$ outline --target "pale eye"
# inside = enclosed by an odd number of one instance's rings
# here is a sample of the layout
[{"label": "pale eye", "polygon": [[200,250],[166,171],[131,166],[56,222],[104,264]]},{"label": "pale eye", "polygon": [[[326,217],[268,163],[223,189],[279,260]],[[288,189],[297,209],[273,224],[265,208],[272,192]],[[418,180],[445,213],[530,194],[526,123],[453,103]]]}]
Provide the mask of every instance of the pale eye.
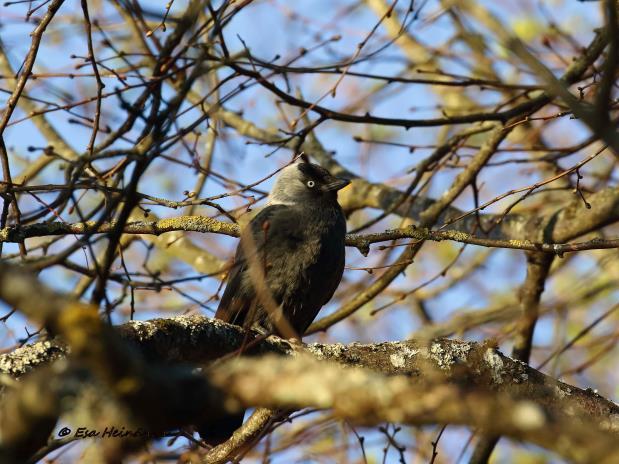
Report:
[{"label": "pale eye", "polygon": [[315,182],[313,180],[309,180],[310,181],[307,181],[306,185],[308,186],[306,187],[313,188],[315,186]]}]

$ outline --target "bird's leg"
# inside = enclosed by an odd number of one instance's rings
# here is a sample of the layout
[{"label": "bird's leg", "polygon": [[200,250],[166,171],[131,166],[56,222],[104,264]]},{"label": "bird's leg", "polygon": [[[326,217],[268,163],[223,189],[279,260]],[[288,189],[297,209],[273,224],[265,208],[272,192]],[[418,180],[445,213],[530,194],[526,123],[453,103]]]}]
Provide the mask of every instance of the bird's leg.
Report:
[{"label": "bird's leg", "polygon": [[304,345],[300,339],[296,337],[292,337],[292,338],[287,339],[288,342],[295,351],[300,351],[304,350]]},{"label": "bird's leg", "polygon": [[255,332],[257,332],[260,336],[265,337],[269,336],[272,332],[273,331],[263,326],[260,322],[257,322],[252,325],[250,329]]}]

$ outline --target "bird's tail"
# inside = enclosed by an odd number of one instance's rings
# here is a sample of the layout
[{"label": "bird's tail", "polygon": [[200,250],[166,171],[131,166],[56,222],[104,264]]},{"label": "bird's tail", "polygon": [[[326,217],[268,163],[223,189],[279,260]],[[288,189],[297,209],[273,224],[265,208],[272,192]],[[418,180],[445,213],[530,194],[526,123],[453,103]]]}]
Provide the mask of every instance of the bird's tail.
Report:
[{"label": "bird's tail", "polygon": [[204,422],[197,426],[197,429],[202,439],[208,444],[212,446],[218,445],[229,439],[235,430],[239,428],[242,425],[244,416],[244,411],[239,413],[227,415],[216,420]]}]

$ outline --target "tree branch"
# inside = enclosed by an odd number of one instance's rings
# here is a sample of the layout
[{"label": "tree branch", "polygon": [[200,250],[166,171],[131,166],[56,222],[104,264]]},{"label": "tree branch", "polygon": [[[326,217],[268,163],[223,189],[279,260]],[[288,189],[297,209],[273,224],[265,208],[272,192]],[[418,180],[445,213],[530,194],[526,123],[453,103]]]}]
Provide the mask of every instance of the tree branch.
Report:
[{"label": "tree branch", "polygon": [[[347,234],[346,244],[359,249],[366,256],[371,244],[405,238],[438,241],[448,240],[487,247],[517,249],[529,251],[542,251],[556,254],[560,256],[564,253],[596,249],[619,248],[619,239],[594,239],[586,242],[568,243],[546,243],[523,239],[502,240],[480,237],[456,230],[435,230],[410,226],[405,228],[388,230],[383,232],[367,234]],[[205,216],[181,216],[150,221],[132,221],[125,224],[122,234],[141,234],[158,236],[162,234],[176,231],[210,233],[239,237],[240,227],[236,224],[224,222]],[[0,243],[12,242],[20,243],[28,238],[63,235],[108,233],[119,225],[116,221],[100,223],[95,220],[77,223],[53,222],[10,226],[0,230]]]},{"label": "tree branch", "polygon": [[[610,451],[606,439],[619,429],[619,406],[589,390],[583,390],[556,380],[483,344],[444,339],[423,343],[413,341],[366,344],[311,344],[299,347],[273,336],[252,346],[251,354],[268,353],[296,355],[291,363],[269,360],[225,363],[208,376],[220,389],[235,397],[244,406],[287,407],[334,407],[336,415],[365,425],[386,420],[409,423],[458,423],[487,429],[498,418],[496,431],[545,446],[579,461],[572,452],[584,444],[577,439],[569,450],[560,448],[558,436],[574,438],[583,431],[580,424],[595,423],[600,445],[594,449]],[[186,362],[202,363],[222,357],[240,347],[247,336],[241,328],[201,316],[181,316],[143,322],[133,321],[116,328],[122,338],[139,349],[145,358],[173,363]],[[0,372],[13,376],[19,376],[61,355],[67,349],[59,342],[39,342],[0,356]],[[363,367],[372,371],[347,372],[338,367],[297,359],[304,352],[322,361],[334,362],[351,367]],[[280,383],[296,393],[284,398],[274,384]],[[517,421],[520,413],[536,418],[532,423]],[[328,400],[317,400],[316,391],[323,391]],[[348,405],[344,407],[344,391],[350,392]],[[567,432],[558,431],[568,422]],[[397,377],[389,381],[384,375]],[[361,396],[362,385],[367,397]],[[313,389],[305,389],[311,382]]]}]

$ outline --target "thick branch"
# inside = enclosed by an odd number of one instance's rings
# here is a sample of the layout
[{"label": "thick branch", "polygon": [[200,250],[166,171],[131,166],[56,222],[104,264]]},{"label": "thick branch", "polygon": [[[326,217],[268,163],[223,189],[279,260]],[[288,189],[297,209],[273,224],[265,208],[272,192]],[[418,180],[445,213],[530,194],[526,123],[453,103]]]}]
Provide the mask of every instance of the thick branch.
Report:
[{"label": "thick branch", "polygon": [[[321,364],[317,372],[312,361],[295,360],[292,364],[265,360],[220,365],[209,378],[245,406],[287,407],[300,408],[307,406],[333,408],[336,415],[360,423],[367,424],[388,420],[415,424],[450,422],[485,428],[495,424],[493,431],[540,444],[576,460],[584,461],[577,454],[593,436],[582,424],[601,424],[602,428],[595,427],[597,450],[612,451],[608,446],[609,430],[619,430],[619,407],[589,390],[582,390],[555,380],[482,344],[437,339],[424,346],[413,341],[370,344],[309,344],[303,350],[321,360],[370,369],[348,373],[337,367]],[[201,316],[182,316],[177,318],[128,323],[118,328],[122,337],[138,347],[146,357],[171,362],[205,362],[233,351],[243,343],[246,334],[240,328]],[[49,351],[52,358],[65,348],[58,344],[38,343],[0,357],[0,369],[11,376],[19,375],[45,360],[44,352]],[[253,352],[298,353],[299,349],[276,337],[271,337],[255,345]],[[295,393],[284,398],[276,384],[288,385],[287,390]],[[561,449],[559,437],[572,439],[570,447]],[[383,375],[398,377],[388,381]]]},{"label": "thick branch", "polygon": [[[442,339],[422,344],[413,340],[370,344],[304,344],[304,349],[319,359],[331,361],[350,366],[362,366],[386,375],[410,375],[413,383],[422,383],[426,376],[433,377],[439,371],[451,381],[465,381],[469,386],[493,387],[522,398],[527,398],[549,407],[606,420],[614,427],[619,428],[619,406],[588,390],[583,390],[560,382],[483,344]],[[241,328],[202,316],[195,315],[145,321],[133,321],[116,327],[121,337],[137,347],[147,359],[173,363],[186,362],[202,363],[216,359],[234,351],[246,341],[246,334]],[[62,356],[66,349],[61,342],[36,342],[0,356],[0,373],[18,377],[38,366]],[[299,350],[282,339],[272,336],[252,346],[252,354],[267,353],[293,354]]]},{"label": "thick branch", "polygon": [[273,356],[255,360],[244,358],[217,367],[208,375],[212,382],[228,393],[246,407],[258,405],[274,408],[300,409],[305,407],[328,408],[338,417],[360,425],[375,425],[385,421],[412,424],[458,424],[501,433],[546,447],[575,462],[615,462],[619,457],[616,432],[605,431],[594,421],[583,419],[572,420],[560,411],[547,409],[531,401],[519,399],[508,393],[460,385],[443,383],[437,375],[437,383],[430,382],[422,386],[411,383],[409,378],[401,376],[386,377],[366,369],[344,369],[331,363],[319,362],[308,357],[288,360]]}]

